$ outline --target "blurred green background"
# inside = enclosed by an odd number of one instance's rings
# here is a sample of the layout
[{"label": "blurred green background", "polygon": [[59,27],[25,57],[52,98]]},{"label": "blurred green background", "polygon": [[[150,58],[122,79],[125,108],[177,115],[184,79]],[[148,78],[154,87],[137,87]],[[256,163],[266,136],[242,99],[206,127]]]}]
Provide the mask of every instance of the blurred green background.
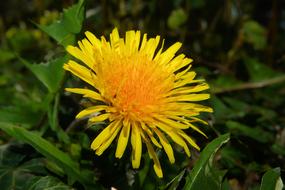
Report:
[{"label": "blurred green background", "polygon": [[[214,113],[201,116],[209,122],[209,126],[201,126],[210,138],[206,140],[198,134],[192,134],[202,148],[221,134],[230,133],[232,138],[216,154],[211,165],[212,170],[205,176],[213,179],[220,189],[244,190],[271,189],[270,187],[260,187],[264,173],[269,170],[274,173],[269,180],[275,184],[280,174],[284,179],[285,154],[285,1],[279,0],[219,0],[215,1],[205,0],[175,0],[171,1],[155,0],[107,0],[79,2],[70,0],[57,1],[47,0],[10,0],[1,3],[0,32],[0,128],[4,131],[0,131],[0,189],[94,189],[115,187],[119,189],[180,189],[187,183],[187,177],[199,157],[199,153],[195,151],[189,160],[179,149],[175,152],[177,161],[174,165],[168,163],[165,155],[161,155],[165,178],[158,180],[152,170],[149,158],[146,154],[140,170],[136,171],[131,168],[128,156],[130,152],[120,160],[114,158],[114,147],[109,149],[103,156],[97,157],[89,148],[90,142],[102,125],[86,126],[86,121],[73,120],[77,112],[90,103],[80,97],[63,92],[63,86],[85,86],[82,82],[63,73],[62,65],[68,59],[64,47],[83,37],[84,31],[89,30],[98,36],[107,35],[116,26],[123,35],[126,30],[138,29],[150,36],[161,35],[165,40],[165,48],[177,41],[183,42],[181,52],[194,59],[193,68],[201,78],[205,78],[210,85],[211,98],[206,104],[214,108]],[[205,177],[199,189],[217,189],[205,182],[209,179]],[[80,170],[69,168],[82,168]],[[56,150],[62,151],[57,154]]]}]

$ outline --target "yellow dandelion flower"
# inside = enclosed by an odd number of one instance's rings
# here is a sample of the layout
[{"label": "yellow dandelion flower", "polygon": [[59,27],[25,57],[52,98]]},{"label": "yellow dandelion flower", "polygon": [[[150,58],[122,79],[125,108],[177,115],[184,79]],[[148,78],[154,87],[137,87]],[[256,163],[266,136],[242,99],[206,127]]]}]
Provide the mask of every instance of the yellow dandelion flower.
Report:
[{"label": "yellow dandelion flower", "polygon": [[90,32],[85,32],[86,38],[78,42],[79,47],[68,46],[67,51],[76,58],[84,63],[84,66],[72,60],[64,65],[64,69],[70,72],[89,84],[94,87],[93,89],[71,88],[66,88],[67,91],[79,94],[94,101],[94,106],[89,107],[80,112],[76,117],[79,118],[89,116],[89,122],[100,122],[108,120],[109,125],[95,138],[90,147],[95,151],[97,155],[101,155],[117,137],[117,146],[115,155],[118,159],[122,157],[129,141],[129,138],[132,148],[132,154],[131,159],[133,168],[139,168],[141,159],[143,142],[145,144],[150,157],[154,163],[154,170],[158,177],[163,177],[163,173],[161,167],[158,157],[156,153],[156,149],[164,149],[165,152],[171,163],[175,162],[171,141],[181,146],[189,157],[190,156],[189,145],[199,150],[199,146],[195,142],[184,130],[190,128],[206,136],[200,129],[193,124],[193,121],[205,122],[197,118],[200,112],[212,112],[211,108],[195,103],[196,102],[210,98],[208,93],[197,93],[209,88],[208,84],[201,80],[194,79],[196,75],[195,71],[190,71],[192,59],[188,58],[183,54],[175,55],[181,46],[181,43],[176,43],[164,51],[162,46],[158,49],[160,40],[160,36],[148,39],[146,33],[142,36],[140,31],[127,31],[124,39],[120,37],[116,27],[110,35],[110,42],[103,37],[99,39]]}]

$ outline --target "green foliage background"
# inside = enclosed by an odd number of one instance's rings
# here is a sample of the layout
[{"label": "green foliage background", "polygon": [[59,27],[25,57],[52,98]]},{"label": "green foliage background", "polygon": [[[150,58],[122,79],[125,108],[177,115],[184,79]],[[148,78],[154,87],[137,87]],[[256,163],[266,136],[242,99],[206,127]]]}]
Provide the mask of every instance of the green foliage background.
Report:
[{"label": "green foliage background", "polygon": [[[0,157],[0,186],[2,190],[19,189],[39,190],[44,189],[109,189],[113,187],[120,189],[156,189],[225,190],[229,189],[236,190],[259,190],[283,189],[285,157],[285,42],[285,2],[280,0],[255,0],[251,1],[239,0],[175,0],[171,1],[153,0],[125,0],[77,1],[65,0],[61,1],[43,0],[9,0],[1,3],[0,32]],[[161,154],[161,160],[165,175],[164,179],[158,179],[152,170],[151,162],[147,154],[143,155],[143,160],[139,170],[133,170],[130,165],[129,150],[120,161],[114,157],[114,147],[109,148],[100,158],[89,148],[91,141],[104,125],[88,126],[85,120],[75,120],[75,116],[78,111],[89,105],[88,101],[62,91],[65,86],[84,86],[82,82],[75,78],[65,74],[61,66],[70,58],[66,53],[64,47],[69,44],[75,44],[77,40],[82,38],[84,31],[89,30],[98,36],[108,35],[115,26],[122,32],[131,29],[138,29],[150,36],[160,35],[164,38],[166,47],[177,41],[184,43],[181,52],[194,59],[193,67],[201,78],[205,78],[210,84],[211,99],[205,103],[214,108],[214,113],[201,116],[210,123],[208,127],[202,126],[209,139],[193,134],[203,151],[199,153],[194,151],[189,160],[177,146],[175,154],[177,163],[170,165],[165,155]]]}]

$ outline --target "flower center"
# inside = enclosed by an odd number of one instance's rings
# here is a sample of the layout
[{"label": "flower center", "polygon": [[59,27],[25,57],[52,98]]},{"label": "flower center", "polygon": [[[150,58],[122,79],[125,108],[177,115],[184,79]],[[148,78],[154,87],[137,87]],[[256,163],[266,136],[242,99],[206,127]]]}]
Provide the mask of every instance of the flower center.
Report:
[{"label": "flower center", "polygon": [[102,67],[102,75],[101,75],[104,87],[104,93],[103,95],[106,99],[116,110],[116,114],[123,115],[133,120],[139,120],[136,118],[149,118],[149,115],[159,109],[163,95],[173,88],[174,80],[172,75],[166,72],[165,68],[148,59],[147,57],[142,55],[138,53],[128,56],[123,56],[117,55],[108,60],[104,60],[104,67]]}]

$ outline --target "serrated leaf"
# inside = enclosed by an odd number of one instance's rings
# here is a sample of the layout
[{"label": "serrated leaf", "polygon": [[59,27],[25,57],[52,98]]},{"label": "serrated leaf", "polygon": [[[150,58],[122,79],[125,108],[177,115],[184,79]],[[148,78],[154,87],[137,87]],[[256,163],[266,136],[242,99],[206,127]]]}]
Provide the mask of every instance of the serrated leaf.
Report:
[{"label": "serrated leaf", "polygon": [[187,177],[186,179],[186,183],[184,187],[185,190],[209,189],[214,190],[219,190],[220,189],[222,185],[221,181],[224,174],[224,172],[218,171],[216,170],[212,167],[213,161],[214,156],[221,146],[229,141],[230,137],[230,135],[229,134],[225,134],[215,139],[209,144],[207,145],[201,153],[199,160],[195,164],[193,169]]},{"label": "serrated leaf", "polygon": [[78,3],[63,11],[63,14],[60,20],[57,21],[50,25],[46,26],[38,25],[39,28],[45,32],[59,43],[64,46],[66,46],[74,43],[75,41],[75,34],[77,34],[81,31],[82,25],[84,18],[84,0],[79,0],[79,2]]},{"label": "serrated leaf", "polygon": [[49,92],[54,93],[58,90],[63,79],[64,75],[63,65],[68,59],[67,55],[64,57],[58,58],[54,60],[52,60],[47,63],[36,64],[32,64],[27,61],[23,59],[20,59],[25,66],[44,84],[47,88]]},{"label": "serrated leaf", "polygon": [[260,189],[261,190],[282,190],[283,188],[283,184],[282,180],[280,176],[280,168],[276,168],[268,171],[263,175],[261,184]]}]

